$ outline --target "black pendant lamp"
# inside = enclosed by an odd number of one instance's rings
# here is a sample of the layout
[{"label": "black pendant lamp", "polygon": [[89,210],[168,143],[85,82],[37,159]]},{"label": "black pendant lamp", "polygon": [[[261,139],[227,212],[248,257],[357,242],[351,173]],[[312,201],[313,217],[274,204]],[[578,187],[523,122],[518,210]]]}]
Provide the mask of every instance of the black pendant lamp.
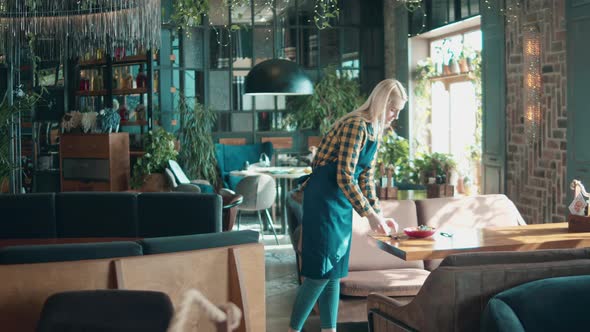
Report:
[{"label": "black pendant lamp", "polygon": [[270,59],[262,62],[254,66],[245,78],[245,95],[308,95],[313,94],[313,83],[295,62],[281,59]]}]

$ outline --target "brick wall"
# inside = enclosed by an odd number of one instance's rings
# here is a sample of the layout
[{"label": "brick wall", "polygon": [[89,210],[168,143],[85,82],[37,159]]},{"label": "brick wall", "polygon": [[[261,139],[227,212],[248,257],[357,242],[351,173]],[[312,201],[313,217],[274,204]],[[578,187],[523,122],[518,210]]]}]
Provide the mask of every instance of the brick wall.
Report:
[{"label": "brick wall", "polygon": [[[530,223],[538,223],[564,220],[567,208],[566,195],[569,187],[566,176],[566,124],[567,120],[566,105],[566,61],[565,0],[523,0],[518,22],[506,22],[506,43],[507,89],[506,110],[507,132],[507,194],[514,202],[526,221]],[[539,141],[531,146],[527,145],[524,133],[523,110],[523,73],[522,26],[528,23],[538,23],[541,34],[542,97],[541,108],[544,117]]]}]

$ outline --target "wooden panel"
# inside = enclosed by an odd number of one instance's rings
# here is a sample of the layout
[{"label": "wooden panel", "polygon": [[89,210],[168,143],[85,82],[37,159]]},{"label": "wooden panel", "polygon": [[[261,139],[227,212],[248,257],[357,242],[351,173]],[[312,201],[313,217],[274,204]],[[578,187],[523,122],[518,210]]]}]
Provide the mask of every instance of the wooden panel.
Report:
[{"label": "wooden panel", "polygon": [[[590,138],[587,122],[590,121],[590,113],[588,109],[587,94],[590,71],[588,64],[588,57],[590,57],[590,43],[588,43],[588,31],[590,31],[590,6],[587,5],[588,1],[567,1],[566,6],[566,13],[567,27],[566,31],[567,65],[567,178],[563,180],[562,186],[566,185],[573,179],[578,179],[585,183],[590,182],[590,151],[586,145]],[[566,202],[570,202],[572,198],[572,191],[567,190],[567,198]]]},{"label": "wooden panel", "polygon": [[320,143],[322,138],[319,136],[309,136],[307,140],[307,146],[309,147],[314,146],[318,147]]},{"label": "wooden panel", "polygon": [[538,224],[531,225],[504,227],[497,227],[474,229],[463,228],[455,232],[451,238],[442,236],[438,233],[429,238],[421,239],[394,238],[378,236],[371,236],[379,248],[407,261],[413,260],[438,259],[457,253],[492,251],[528,251],[548,249],[583,248],[590,246],[590,233],[568,233],[568,222],[560,223]]},{"label": "wooden panel", "polygon": [[110,134],[110,160],[111,182],[111,191],[124,191],[130,189],[130,164],[129,141],[129,137],[128,133]]},{"label": "wooden panel", "polygon": [[73,157],[80,158],[109,158],[109,144],[108,135],[104,134],[95,134],[83,135],[67,134],[61,136],[60,151],[61,158]]},{"label": "wooden panel", "polygon": [[245,145],[246,143],[246,138],[220,138],[219,141],[220,144],[231,145]]},{"label": "wooden panel", "polygon": [[111,191],[111,186],[109,182],[92,182],[65,180],[63,179],[61,189],[63,192],[72,191]]},{"label": "wooden panel", "polygon": [[0,285],[0,326],[2,331],[16,331],[23,332],[34,331],[44,303],[49,296],[55,293],[66,291],[79,290],[110,289],[115,288],[115,279],[114,266],[111,259],[96,260],[31,264],[5,265],[0,265],[0,274],[2,278]]},{"label": "wooden panel", "polygon": [[[505,50],[504,17],[492,10],[482,11],[482,32],[483,36],[482,71],[482,139],[483,191],[487,193],[503,193],[505,189],[506,142],[505,97]],[[496,9],[504,4],[499,0],[490,0],[491,6]],[[491,183],[488,179],[495,179]]]},{"label": "wooden panel", "polygon": [[[219,305],[238,298],[240,303],[236,303],[246,314],[244,318],[250,320],[247,324],[241,325],[238,331],[265,331],[266,318],[265,313],[264,280],[264,253],[262,244],[254,244],[234,247],[234,256],[230,255],[230,247],[219,248],[135,257],[123,258],[117,261],[117,281],[119,288],[137,290],[153,290],[165,292],[171,299],[177,309],[186,291],[190,289],[197,289],[213,303]],[[195,314],[189,318],[188,328],[195,331],[216,331],[215,325],[202,315]],[[230,268],[230,258],[234,266]],[[246,330],[246,326],[250,326],[251,330]],[[237,256],[239,263],[235,264]],[[247,302],[247,308],[243,307]]]},{"label": "wooden panel", "polygon": [[291,149],[293,146],[293,138],[291,137],[262,137],[261,140],[263,142],[272,142],[274,150],[275,149]]}]

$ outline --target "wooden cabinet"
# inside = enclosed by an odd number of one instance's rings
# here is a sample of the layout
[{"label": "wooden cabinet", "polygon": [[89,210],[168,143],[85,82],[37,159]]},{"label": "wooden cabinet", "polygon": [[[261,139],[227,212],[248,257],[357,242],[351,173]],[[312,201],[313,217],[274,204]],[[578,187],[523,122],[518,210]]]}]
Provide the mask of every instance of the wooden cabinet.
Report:
[{"label": "wooden cabinet", "polygon": [[60,163],[61,185],[62,191],[124,191],[129,189],[130,175],[129,133],[112,133],[110,134],[65,134],[61,136],[60,153]]}]

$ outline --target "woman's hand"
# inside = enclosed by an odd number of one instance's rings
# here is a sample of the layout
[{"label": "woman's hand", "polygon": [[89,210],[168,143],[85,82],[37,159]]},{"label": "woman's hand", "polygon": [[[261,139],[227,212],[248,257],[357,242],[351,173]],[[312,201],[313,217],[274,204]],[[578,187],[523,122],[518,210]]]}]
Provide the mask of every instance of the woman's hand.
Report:
[{"label": "woman's hand", "polygon": [[373,211],[367,217],[371,228],[375,233],[380,234],[388,235],[392,233],[396,233],[399,229],[399,225],[397,224],[393,218],[385,218],[378,214]]}]

